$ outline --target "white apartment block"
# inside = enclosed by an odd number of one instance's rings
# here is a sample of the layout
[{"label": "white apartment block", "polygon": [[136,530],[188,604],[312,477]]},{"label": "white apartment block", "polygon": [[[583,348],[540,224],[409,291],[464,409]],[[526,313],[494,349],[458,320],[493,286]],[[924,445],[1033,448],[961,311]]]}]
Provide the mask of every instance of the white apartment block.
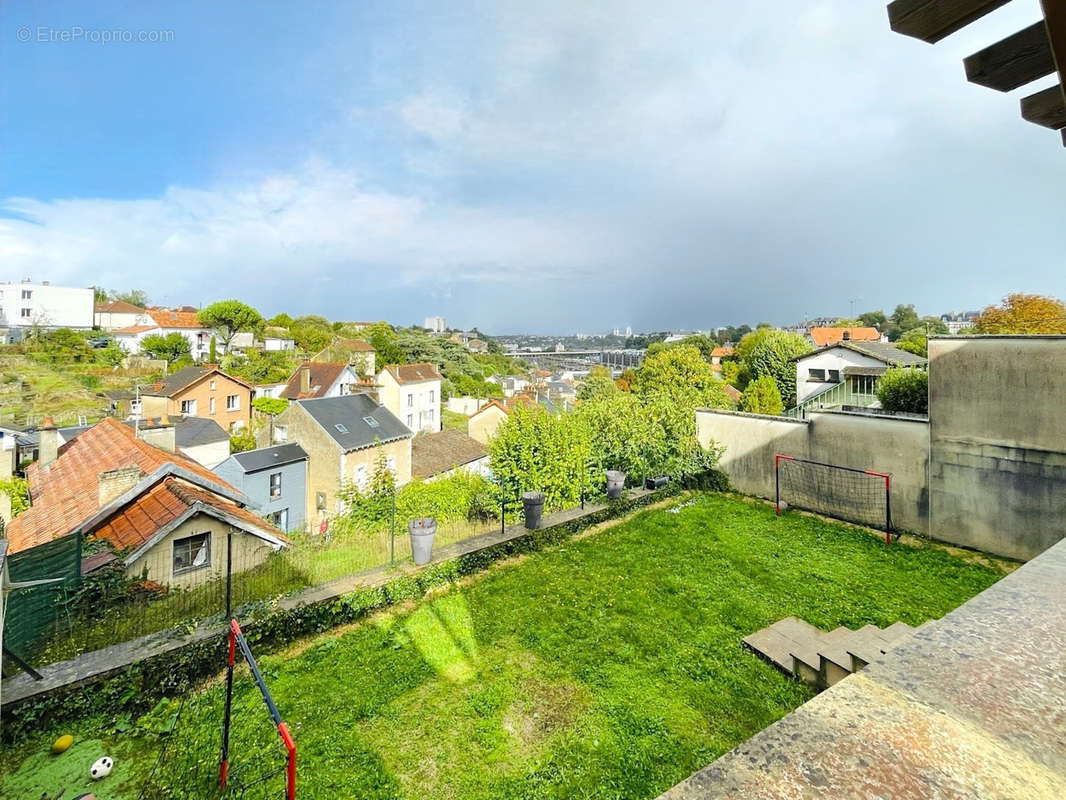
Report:
[{"label": "white apartment block", "polygon": [[2,334],[5,342],[9,341],[11,329],[45,328],[50,329],[64,328],[79,329],[92,329],[94,322],[94,291],[90,288],[53,286],[49,282],[35,283],[28,281],[0,283],[0,328],[9,329]]},{"label": "white apartment block", "polygon": [[441,431],[440,394],[442,377],[434,364],[421,363],[415,364],[386,366],[376,377],[380,388],[380,402],[412,431],[433,433]]},{"label": "white apartment block", "polygon": [[426,317],[423,326],[432,332],[439,333],[445,332],[447,329],[446,321],[444,317],[436,316],[431,317]]}]

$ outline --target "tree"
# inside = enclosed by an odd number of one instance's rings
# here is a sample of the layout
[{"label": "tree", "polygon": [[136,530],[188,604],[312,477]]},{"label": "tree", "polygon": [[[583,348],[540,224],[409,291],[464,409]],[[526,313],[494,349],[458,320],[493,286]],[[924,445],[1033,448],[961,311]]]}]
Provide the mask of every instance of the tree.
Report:
[{"label": "tree", "polygon": [[877,396],[883,408],[888,411],[928,414],[928,375],[925,371],[911,368],[893,368],[886,371],[879,381],[877,392]]},{"label": "tree", "polygon": [[94,291],[94,303],[107,303],[110,299],[109,293],[101,287],[95,286],[91,287]]},{"label": "tree", "polygon": [[924,328],[915,328],[902,334],[896,342],[896,346],[903,350],[923,357],[927,357],[927,336]]},{"label": "tree", "polygon": [[783,410],[783,403],[775,381],[768,375],[763,375],[750,383],[741,395],[739,406],[740,410],[751,413],[774,415],[780,415]]},{"label": "tree", "polygon": [[906,305],[898,304],[889,319],[891,324],[887,333],[890,340],[894,341],[898,339],[901,334],[920,325],[920,320],[913,304]]},{"label": "tree", "polygon": [[282,398],[260,397],[252,400],[252,407],[259,412],[273,416],[280,414],[288,407],[289,403],[288,399]]},{"label": "tree", "polygon": [[224,350],[228,352],[230,343],[235,334],[242,331],[254,331],[260,329],[263,325],[263,318],[256,309],[240,301],[231,299],[214,303],[201,310],[198,314],[198,318],[201,324],[218,332]]},{"label": "tree", "polygon": [[1052,297],[1032,294],[1014,293],[1004,298],[1000,306],[992,305],[985,308],[974,321],[973,327],[977,333],[990,334],[1066,334],[1066,305],[1061,301]]},{"label": "tree", "polygon": [[949,333],[947,325],[938,317],[926,315],[922,317],[920,321],[922,330],[928,335],[945,335]]},{"label": "tree", "polygon": [[684,338],[678,345],[688,345],[696,347],[700,352],[703,358],[710,361],[713,351],[717,345],[715,341],[703,335],[692,335]]},{"label": "tree", "polygon": [[231,453],[238,453],[250,450],[255,449],[257,444],[255,436],[248,426],[245,426],[230,436],[230,449]]},{"label": "tree", "polygon": [[690,345],[678,345],[646,357],[636,373],[636,393],[644,399],[664,395],[683,405],[693,407],[704,406],[716,408],[727,408],[731,405],[725,395],[722,382],[715,375],[709,363],[703,359],[698,349]]},{"label": "tree", "polygon": [[810,352],[812,348],[805,338],[796,334],[778,330],[763,329],[745,336],[737,346],[735,354],[743,364],[741,375],[745,366],[752,380],[766,374],[774,379],[785,407],[790,408],[796,404],[796,367],[792,359]]},{"label": "tree", "polygon": [[830,327],[839,328],[847,328],[862,327],[863,325],[861,319],[853,318],[840,318]]},{"label": "tree", "polygon": [[287,313],[280,313],[271,318],[266,324],[270,326],[285,328],[287,329],[293,324],[293,320]]},{"label": "tree", "polygon": [[216,336],[212,335],[209,342],[209,361],[212,363],[217,363],[217,343]]},{"label": "tree", "polygon": [[[0,493],[6,494],[10,498],[12,519],[17,517],[30,506],[29,486],[27,480],[18,476],[13,476],[5,479],[0,479]],[[2,523],[0,523],[0,532],[2,532]]]},{"label": "tree", "polygon": [[619,391],[609,368],[602,366],[596,366],[591,369],[583,384],[578,388],[577,395],[578,400],[583,401],[602,395],[615,393]]},{"label": "tree", "polygon": [[145,308],[149,303],[149,297],[145,291],[138,289],[132,289],[122,292],[111,292],[111,297],[113,300],[126,302],[139,308]]},{"label": "tree", "polygon": [[859,319],[863,326],[868,327],[874,327],[880,330],[884,330],[888,320],[883,310],[877,310],[875,311],[867,312],[860,315]]},{"label": "tree", "polygon": [[170,362],[189,357],[191,352],[190,342],[181,333],[173,332],[165,335],[157,334],[146,336],[141,342],[141,351],[153,358],[166,360]]}]

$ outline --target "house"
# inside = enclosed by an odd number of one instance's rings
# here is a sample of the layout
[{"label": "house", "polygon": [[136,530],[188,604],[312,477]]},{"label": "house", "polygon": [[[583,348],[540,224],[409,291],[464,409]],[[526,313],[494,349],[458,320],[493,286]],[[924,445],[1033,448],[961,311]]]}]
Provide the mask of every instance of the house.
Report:
[{"label": "house", "polygon": [[717,346],[712,349],[711,358],[712,365],[721,365],[723,358],[734,356],[734,348],[730,346]]},{"label": "house", "polygon": [[[212,469],[230,456],[230,435],[214,420],[207,418],[184,416],[163,418],[132,419],[122,422],[134,430],[138,437],[153,441],[159,428],[173,428],[176,450],[208,469]],[[59,446],[65,444],[94,426],[88,425],[58,428]]]},{"label": "house", "polygon": [[730,384],[724,383],[722,387],[724,393],[729,400],[735,405],[739,404],[742,394],[740,391]]},{"label": "house", "polygon": [[289,334],[285,328],[277,327],[266,327],[263,333],[263,347],[265,351],[294,351],[296,348],[294,339]]},{"label": "house", "polygon": [[347,363],[323,363],[305,362],[299,366],[279,393],[279,397],[292,400],[342,396],[364,390],[368,388],[352,366]]},{"label": "house", "polygon": [[176,416],[204,417],[213,419],[226,430],[232,433],[250,422],[252,387],[243,381],[224,373],[214,363],[203,366],[186,367],[158,382],[150,389],[141,394],[142,413],[147,417]]},{"label": "house", "polygon": [[258,384],[253,387],[253,400],[263,397],[270,398],[281,398],[281,392],[289,385],[285,382],[280,383]]},{"label": "house", "polygon": [[429,481],[460,472],[489,476],[489,456],[484,444],[459,431],[452,429],[445,429],[437,433],[418,435],[412,441],[412,478]]},{"label": "house", "polygon": [[397,483],[403,485],[411,480],[411,431],[385,407],[380,405],[368,394],[350,394],[338,397],[294,400],[275,420],[272,428],[274,442],[267,441],[268,429],[261,431],[261,446],[297,441],[308,455],[306,520],[318,526],[333,514],[344,510],[338,492],[343,484],[352,483],[365,489],[380,457],[393,472]]},{"label": "house", "polygon": [[533,400],[523,394],[505,401],[495,400],[490,401],[483,407],[469,417],[467,425],[469,437],[486,446],[495,434],[500,425],[509,418],[510,410],[518,403],[533,404]]},{"label": "house", "polygon": [[368,342],[358,339],[350,339],[334,336],[330,344],[310,358],[312,363],[349,363],[360,376],[374,376],[376,366],[376,351]]},{"label": "house", "polygon": [[111,334],[118,346],[131,356],[141,352],[143,341],[147,336],[162,335],[162,329],[150,322],[143,324],[136,324],[125,327],[112,329]]},{"label": "house", "polygon": [[877,342],[882,340],[880,332],[874,327],[815,327],[810,329],[808,337],[816,347],[824,347],[834,345],[844,341],[867,342]]},{"label": "house", "polygon": [[528,380],[522,377],[507,377],[499,381],[505,397],[512,397],[517,394],[526,390],[530,384]]},{"label": "house", "polygon": [[213,469],[221,478],[244,493],[257,513],[283,531],[298,531],[304,528],[306,520],[308,455],[298,443],[287,443],[233,454]]},{"label": "house", "polygon": [[837,344],[824,347],[811,353],[794,358],[796,373],[797,405],[839,384],[846,383],[848,393],[872,401],[878,379],[890,367],[923,367],[928,363],[925,358],[900,349],[893,344],[870,341],[859,342],[844,340]]},{"label": "house", "polygon": [[144,309],[122,300],[114,300],[95,304],[94,309],[94,326],[105,331],[109,331],[152,323]]},{"label": "house", "polygon": [[[154,445],[136,435],[132,428],[108,417],[59,448],[57,430],[49,424],[41,428],[41,459],[26,470],[32,505],[5,527],[11,554],[53,545],[70,537],[104,542],[122,562],[126,575],[173,587],[190,588],[225,574],[227,539],[232,534],[233,563],[245,570],[261,563],[272,553],[287,545],[284,534],[247,509],[247,497],[210,471],[174,450],[173,429],[160,428]],[[96,556],[81,563],[84,570],[107,561]]]},{"label": "house", "polygon": [[469,351],[473,353],[484,354],[489,353],[487,342],[479,338],[472,338],[467,341],[466,346]]},{"label": "house", "polygon": [[469,416],[482,408],[490,400],[483,398],[477,398],[469,396],[452,396],[445,402],[445,409],[450,412],[462,414],[465,416]]},{"label": "house", "polygon": [[973,327],[974,322],[979,315],[979,312],[970,311],[972,312],[954,312],[941,315],[940,319],[947,328],[949,335],[957,335],[963,330]]},{"label": "house", "polygon": [[141,410],[139,398],[133,391],[121,389],[103,390],[100,394],[106,399],[110,415],[120,419],[126,419],[132,416],[139,415]]},{"label": "house", "polygon": [[39,434],[35,431],[9,426],[0,426],[0,448],[5,451],[15,450],[15,472],[20,475],[22,466],[37,460],[39,453]]},{"label": "house", "polygon": [[[210,343],[215,331],[202,325],[195,310],[186,307],[181,310],[172,310],[156,307],[148,307],[147,312],[152,321],[160,330],[160,334],[165,336],[171,333],[179,333],[189,341],[192,358],[197,361],[206,360],[210,354]],[[220,354],[224,350],[219,344],[216,348]]]},{"label": "house", "polygon": [[[243,353],[248,350],[255,349],[260,345],[257,343],[254,332],[248,331],[241,331],[233,334],[228,345],[228,352],[237,353]],[[216,350],[219,349],[216,342]]]},{"label": "house", "polygon": [[54,286],[47,281],[36,283],[26,280],[21,282],[10,282],[0,283],[0,339],[4,344],[20,340],[23,330],[34,328],[50,329],[67,328],[77,330],[90,330],[94,325],[94,289]]},{"label": "house", "polygon": [[441,430],[440,411],[440,392],[442,378],[435,365],[428,363],[386,366],[377,376],[380,392],[381,402],[412,431],[433,433]]}]

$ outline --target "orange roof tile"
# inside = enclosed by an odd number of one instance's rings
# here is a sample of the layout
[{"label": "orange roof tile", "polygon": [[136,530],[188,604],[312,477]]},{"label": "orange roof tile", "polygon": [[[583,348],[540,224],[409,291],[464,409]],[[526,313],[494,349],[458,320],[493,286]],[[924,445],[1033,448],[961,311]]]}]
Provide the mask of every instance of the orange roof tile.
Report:
[{"label": "orange roof tile", "polygon": [[175,311],[152,308],[147,312],[154,322],[160,327],[174,329],[201,329],[205,328],[198,319],[197,313],[192,311]]},{"label": "orange roof tile", "polygon": [[810,335],[815,344],[820,347],[837,344],[844,340],[845,332],[851,341],[880,341],[880,333],[872,327],[835,328],[824,327],[811,328]]},{"label": "orange roof tile", "polygon": [[12,554],[45,543],[69,534],[99,511],[98,479],[100,473],[128,466],[137,466],[143,475],[149,475],[168,464],[173,464],[224,489],[236,492],[234,488],[210,471],[180,453],[171,453],[155,447],[137,438],[134,430],[113,418],[106,418],[60,448],[58,458],[43,467],[38,461],[27,467],[26,474],[30,489],[31,506],[6,526],[6,532]]},{"label": "orange roof tile", "polygon": [[122,300],[115,300],[101,303],[96,303],[93,310],[98,313],[142,313],[146,310]]},{"label": "orange roof tile", "polygon": [[434,380],[441,380],[442,378],[435,365],[427,362],[402,365],[389,365],[384,368],[400,383],[410,383]]},{"label": "orange roof tile", "polygon": [[332,363],[312,362],[307,365],[310,371],[309,379],[310,391],[306,392],[301,392],[302,372],[304,365],[299,366],[288,380],[285,387],[280,393],[280,397],[286,399],[310,399],[324,397],[329,389],[341,374],[349,365],[345,363]]},{"label": "orange roof tile", "polygon": [[734,347],[718,346],[712,349],[711,357],[717,357],[730,356],[734,354]]},{"label": "orange roof tile", "polygon": [[136,334],[152,330],[156,330],[160,327],[157,325],[136,325],[115,329],[111,332],[114,334]]}]

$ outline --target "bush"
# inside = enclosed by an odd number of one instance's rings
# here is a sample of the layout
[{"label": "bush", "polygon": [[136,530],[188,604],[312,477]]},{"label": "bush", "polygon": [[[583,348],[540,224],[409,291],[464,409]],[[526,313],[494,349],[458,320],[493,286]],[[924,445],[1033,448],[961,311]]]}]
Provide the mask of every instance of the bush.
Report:
[{"label": "bush", "polygon": [[921,414],[928,414],[928,375],[925,371],[911,368],[894,368],[886,371],[879,383],[877,390],[877,396],[883,408],[888,411]]},{"label": "bush", "polygon": [[257,444],[255,434],[246,426],[230,436],[230,449],[231,453],[237,453],[255,449]]},{"label": "bush", "polygon": [[773,415],[778,415],[782,413],[783,407],[782,399],[776,383],[773,378],[768,375],[762,375],[746,387],[742,394],[739,404],[740,410],[751,413]]}]

